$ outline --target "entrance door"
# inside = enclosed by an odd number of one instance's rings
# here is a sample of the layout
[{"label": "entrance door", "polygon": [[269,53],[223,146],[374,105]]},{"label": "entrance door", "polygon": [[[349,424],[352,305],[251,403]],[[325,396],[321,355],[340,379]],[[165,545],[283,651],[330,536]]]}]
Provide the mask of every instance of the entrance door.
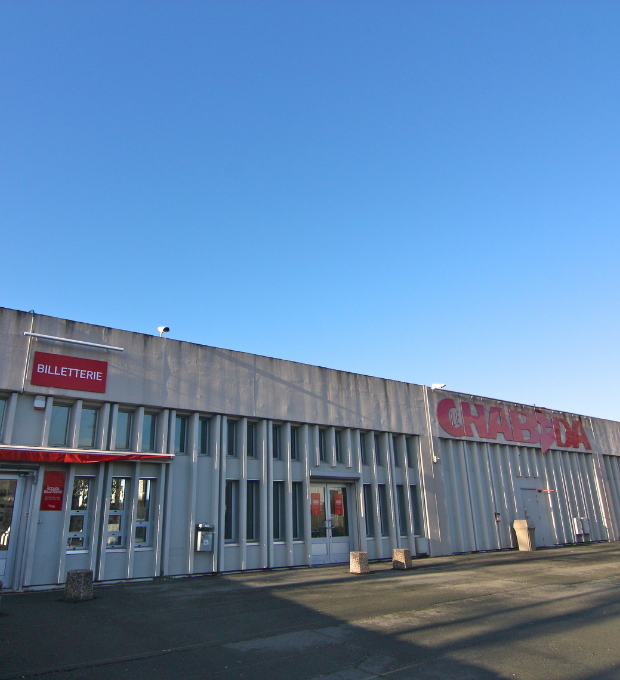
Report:
[{"label": "entrance door", "polygon": [[312,547],[312,565],[348,562],[349,558],[350,547],[348,513],[348,490],[347,486],[332,484],[311,485],[311,517]]},{"label": "entrance door", "polygon": [[0,481],[0,580],[5,588],[12,588],[17,542],[17,530],[20,514],[19,510],[21,499],[23,480],[18,477],[1,476]]},{"label": "entrance door", "polygon": [[522,496],[526,519],[530,520],[535,527],[535,541],[537,546],[546,546],[551,545],[549,537],[547,517],[547,509],[544,503],[547,499],[544,499],[540,502],[538,490],[532,489],[522,489]]}]

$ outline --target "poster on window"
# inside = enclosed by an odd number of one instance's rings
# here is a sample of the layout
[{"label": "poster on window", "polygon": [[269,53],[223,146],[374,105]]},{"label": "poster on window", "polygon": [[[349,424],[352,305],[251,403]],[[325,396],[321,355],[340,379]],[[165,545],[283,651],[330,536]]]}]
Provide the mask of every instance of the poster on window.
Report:
[{"label": "poster on window", "polygon": [[320,493],[311,493],[311,515],[321,515],[321,502]]},{"label": "poster on window", "polygon": [[334,493],[334,515],[344,515],[343,502],[343,493]]},{"label": "poster on window", "polygon": [[62,511],[66,472],[62,471],[45,471],[40,509],[42,511]]}]

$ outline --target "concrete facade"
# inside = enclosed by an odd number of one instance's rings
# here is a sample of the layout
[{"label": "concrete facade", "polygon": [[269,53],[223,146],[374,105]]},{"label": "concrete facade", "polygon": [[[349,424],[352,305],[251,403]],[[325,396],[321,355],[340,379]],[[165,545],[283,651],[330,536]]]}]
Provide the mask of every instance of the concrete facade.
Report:
[{"label": "concrete facade", "polygon": [[[62,584],[69,569],[92,569],[98,581],[346,562],[350,551],[367,551],[371,559],[390,559],[393,549],[409,549],[413,556],[514,548],[513,520],[536,515],[542,546],[618,539],[620,510],[620,423],[478,398],[400,382],[0,308],[0,400],[1,414],[0,478],[0,579],[13,590]],[[54,361],[106,366],[105,392],[80,377],[69,385]],[[198,524],[206,525],[205,540],[199,547]]]}]

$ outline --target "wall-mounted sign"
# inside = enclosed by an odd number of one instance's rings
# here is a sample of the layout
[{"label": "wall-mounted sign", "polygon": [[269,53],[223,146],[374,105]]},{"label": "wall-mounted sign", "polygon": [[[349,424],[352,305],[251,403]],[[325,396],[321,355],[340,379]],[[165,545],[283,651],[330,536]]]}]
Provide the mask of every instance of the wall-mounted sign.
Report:
[{"label": "wall-mounted sign", "polygon": [[35,385],[84,391],[104,393],[106,389],[107,369],[107,362],[101,361],[40,352],[35,351],[31,379],[31,384]]},{"label": "wall-mounted sign", "polygon": [[44,475],[43,488],[40,507],[40,511],[58,511],[62,510],[63,499],[66,473],[63,471],[46,471]]},{"label": "wall-mounted sign", "polygon": [[320,493],[311,493],[311,515],[321,515],[321,497]]},{"label": "wall-mounted sign", "polygon": [[344,515],[343,498],[343,493],[334,493],[334,515]]},{"label": "wall-mounted sign", "polygon": [[475,437],[496,440],[500,433],[506,442],[513,442],[533,444],[540,444],[543,455],[554,444],[559,447],[579,449],[582,443],[587,451],[592,449],[582,422],[576,418],[571,423],[564,418],[548,417],[541,409],[535,408],[534,412],[512,409],[507,411],[497,406],[490,407],[487,412],[484,405],[462,401],[458,406],[454,399],[447,398],[440,401],[437,407],[437,416],[440,425],[446,433],[455,437]]}]

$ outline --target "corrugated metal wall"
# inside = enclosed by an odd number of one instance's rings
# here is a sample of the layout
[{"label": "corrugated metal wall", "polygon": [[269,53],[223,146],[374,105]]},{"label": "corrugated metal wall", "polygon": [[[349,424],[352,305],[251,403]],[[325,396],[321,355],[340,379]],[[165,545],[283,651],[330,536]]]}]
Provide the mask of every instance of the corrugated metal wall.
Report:
[{"label": "corrugated metal wall", "polygon": [[[603,455],[603,461],[606,475],[608,480],[611,497],[611,501],[616,518],[620,521],[620,460],[617,456]],[[610,536],[610,540],[618,540],[619,536]]]},{"label": "corrugated metal wall", "polygon": [[[502,549],[517,547],[511,527],[514,520],[526,518],[526,503],[536,524],[536,542],[540,547],[584,541],[584,537],[575,533],[573,518],[589,518],[591,533],[585,540],[607,540],[607,532],[602,519],[601,505],[591,454],[568,451],[550,450],[543,456],[541,450],[529,447],[462,440],[441,439],[441,455],[453,552],[465,552]],[[616,479],[620,480],[620,471],[615,460]],[[620,511],[620,495],[616,494],[616,500]],[[620,482],[615,489],[620,492]]]}]

